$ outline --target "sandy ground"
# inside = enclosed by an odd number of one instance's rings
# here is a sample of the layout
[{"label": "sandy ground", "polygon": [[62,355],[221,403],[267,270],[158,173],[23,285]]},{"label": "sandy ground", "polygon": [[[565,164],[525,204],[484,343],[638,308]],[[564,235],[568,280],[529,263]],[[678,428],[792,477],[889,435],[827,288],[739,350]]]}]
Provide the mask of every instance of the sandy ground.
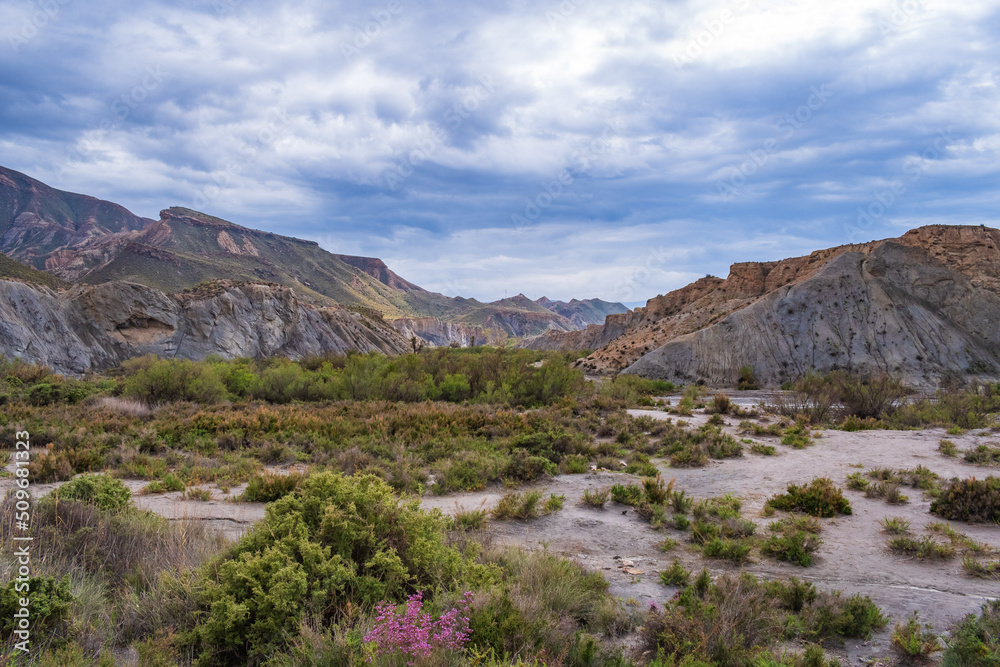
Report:
[{"label": "sandy ground", "polygon": [[[676,557],[692,571],[706,566],[715,574],[742,569],[769,578],[796,576],[814,582],[819,588],[869,595],[893,620],[887,629],[868,642],[852,641],[838,653],[854,662],[889,655],[889,630],[914,611],[941,633],[966,614],[977,612],[985,600],[1000,595],[1000,581],[971,578],[963,573],[960,558],[932,563],[911,560],[889,553],[880,522],[887,515],[908,519],[915,534],[939,519],[929,514],[929,503],[917,489],[906,489],[910,503],[893,506],[846,489],[854,515],[823,520],[822,544],[812,567],[806,568],[758,558],[740,567],[704,558],[687,543],[687,534],[675,530],[655,531],[630,508],[609,502],[603,510],[586,506],[579,502],[584,490],[639,480],[623,473],[601,472],[595,474],[558,476],[532,488],[566,496],[563,510],[531,522],[493,521],[490,534],[500,543],[545,549],[570,558],[606,576],[615,595],[644,609],[652,600],[660,604],[672,597],[674,588],[660,584],[658,574]],[[766,498],[784,491],[786,486],[825,475],[842,487],[848,474],[876,467],[903,469],[924,465],[944,478],[997,475],[1000,470],[980,467],[940,455],[936,448],[943,437],[953,441],[962,450],[986,442],[998,444],[1000,433],[977,431],[950,437],[941,428],[920,431],[820,431],[814,445],[800,451],[781,445],[776,438],[755,437],[751,440],[775,445],[779,455],[768,457],[746,453],[743,458],[712,462],[705,468],[673,469],[664,461],[655,461],[666,479],[676,479],[675,488],[697,499],[730,493],[744,500],[743,514],[757,523],[761,535],[771,520],[760,515]],[[187,500],[181,493],[137,495],[146,482],[129,480],[137,505],[173,520],[203,520],[235,540],[264,515],[263,504],[230,502],[243,488],[232,488],[227,495],[212,486],[212,501]],[[506,489],[495,487],[482,492],[423,497],[421,505],[448,513],[493,506]],[[1000,550],[1000,525],[951,523],[956,530]],[[630,414],[668,420],[671,415],[659,410],[629,410]],[[667,535],[680,542],[674,550],[663,554],[659,546]],[[683,420],[695,427],[704,423],[708,416],[698,413]],[[38,497],[59,485],[32,485]],[[726,432],[736,435],[738,419],[727,418]],[[626,558],[640,574],[626,574],[620,567]],[[0,478],[0,493],[12,486],[12,478]],[[747,404],[754,405],[760,397],[747,397]]]},{"label": "sandy ground", "polygon": [[[513,521],[493,522],[492,532],[503,542],[548,550],[574,559],[589,569],[601,571],[609,580],[613,594],[624,599],[634,598],[644,609],[652,600],[659,604],[673,596],[674,588],[659,583],[658,573],[677,558],[690,570],[706,567],[715,574],[742,569],[769,578],[798,577],[812,582],[822,589],[869,595],[894,621],[870,642],[850,641],[842,653],[853,661],[889,655],[889,633],[894,624],[914,612],[941,632],[968,613],[978,612],[984,601],[1000,595],[1000,582],[967,577],[963,572],[960,558],[932,563],[911,560],[889,553],[880,523],[884,516],[898,516],[910,521],[913,533],[920,533],[927,524],[942,521],[929,513],[929,503],[917,489],[907,489],[909,504],[892,506],[881,500],[866,498],[862,492],[845,491],[855,512],[851,516],[823,520],[823,543],[809,569],[761,558],[740,567],[704,558],[687,543],[687,534],[675,530],[655,531],[630,508],[610,503],[601,511],[578,502],[585,489],[638,480],[630,475],[606,472],[597,474],[560,476],[536,487],[547,493],[565,494],[566,502],[561,512],[527,523]],[[714,462],[705,468],[673,469],[664,461],[656,461],[666,479],[676,479],[675,488],[699,499],[730,493],[744,500],[743,514],[758,523],[760,535],[772,519],[760,515],[768,497],[783,492],[789,483],[803,483],[824,475],[843,487],[846,475],[876,467],[904,469],[923,465],[945,478],[996,475],[1000,471],[976,466],[942,456],[936,449],[941,438],[951,439],[961,449],[1000,439],[997,434],[984,431],[949,437],[941,428],[921,431],[872,431],[860,432],[822,431],[815,445],[799,451],[779,444],[777,438],[751,438],[777,447],[778,455],[770,457],[747,453],[743,458]],[[453,513],[457,507],[472,509],[495,504],[505,489],[494,489],[484,492],[425,498],[422,505]],[[960,532],[1000,550],[1000,525],[947,522]],[[642,575],[625,574],[615,556],[631,560]],[[666,535],[681,542],[673,551],[664,554],[658,547]],[[665,419],[671,416],[656,410],[629,410],[632,415]],[[695,426],[707,421],[705,415],[697,414],[685,420]],[[738,420],[729,419],[726,431],[735,434]]]}]

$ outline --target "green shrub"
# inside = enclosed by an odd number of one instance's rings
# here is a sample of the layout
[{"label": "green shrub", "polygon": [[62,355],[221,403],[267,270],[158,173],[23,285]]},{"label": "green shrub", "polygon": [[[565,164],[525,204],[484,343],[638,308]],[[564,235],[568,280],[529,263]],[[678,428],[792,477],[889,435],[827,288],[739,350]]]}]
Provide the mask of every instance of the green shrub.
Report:
[{"label": "green shrub", "polygon": [[890,540],[889,547],[893,552],[920,559],[931,559],[946,560],[954,557],[956,551],[955,547],[949,544],[940,544],[926,535],[918,539],[901,535]]},{"label": "green shrub", "polygon": [[760,388],[760,384],[755,372],[753,366],[747,365],[739,368],[738,373],[737,390],[755,390]]},{"label": "green shrub", "polygon": [[196,591],[200,610],[186,641],[205,664],[243,664],[254,662],[279,650],[307,616],[327,624],[342,618],[350,603],[369,610],[379,600],[401,601],[412,592],[454,588],[465,572],[481,567],[463,561],[462,553],[445,545],[444,538],[449,521],[438,512],[422,512],[417,501],[401,502],[383,479],[370,475],[346,477],[336,473],[323,473],[303,480],[298,491],[282,497],[267,506],[265,518],[222,557],[203,568]]},{"label": "green shrub", "polygon": [[603,508],[609,499],[611,492],[610,486],[599,489],[586,489],[582,497],[582,502],[587,505],[598,508]]},{"label": "green shrub", "polygon": [[951,457],[956,457],[958,453],[957,446],[951,440],[941,439],[938,449],[944,456]]},{"label": "green shrub", "polygon": [[947,641],[942,663],[942,667],[994,667],[1000,663],[1000,600],[993,600],[983,605],[980,617],[973,614],[968,615],[952,629],[951,636]]},{"label": "green shrub", "polygon": [[884,517],[883,522],[883,531],[892,534],[900,535],[909,531],[910,526],[910,522],[900,517],[896,517],[892,518],[888,517]]},{"label": "green shrub", "polygon": [[125,380],[123,394],[151,403],[175,401],[190,401],[205,404],[213,404],[224,400],[228,396],[227,388],[210,364],[180,359],[155,360],[144,359],[127,362],[122,366],[128,371],[132,367],[138,366],[142,369],[136,371]]},{"label": "green shrub", "polygon": [[779,533],[770,535],[761,545],[761,553],[766,556],[772,557],[780,561],[786,561],[806,568],[812,564],[812,555],[819,547],[821,540],[813,534],[800,530],[784,530]]},{"label": "green shrub", "polygon": [[172,473],[168,473],[162,480],[153,481],[142,490],[142,494],[153,494],[171,492],[177,492],[184,491],[186,487],[185,483]]},{"label": "green shrub", "polygon": [[624,485],[616,484],[611,487],[611,499],[615,502],[622,504],[634,506],[638,506],[642,503],[644,495],[643,488],[635,484]]},{"label": "green shrub", "polygon": [[672,586],[681,587],[687,586],[690,579],[690,572],[683,567],[679,560],[674,559],[670,567],[666,570],[660,572],[660,579],[663,584]]},{"label": "green shrub", "polygon": [[980,481],[973,477],[968,479],[955,481],[932,503],[930,509],[932,513],[947,519],[971,522],[1000,522],[1000,478],[990,477]]},{"label": "green shrub", "polygon": [[28,614],[32,646],[47,633],[57,629],[69,619],[74,599],[70,590],[69,574],[59,581],[50,576],[29,577],[26,581],[11,580],[0,592],[0,638],[6,640],[17,627],[17,620],[14,615],[22,609],[19,601],[23,598],[28,600]]},{"label": "green shrub", "polygon": [[541,505],[543,496],[542,492],[538,490],[530,490],[523,493],[509,492],[502,496],[491,512],[494,519],[518,519],[526,521],[538,518],[544,514],[551,512],[549,501]]},{"label": "green shrub", "polygon": [[891,640],[893,648],[906,659],[925,658],[942,649],[930,625],[922,626],[918,618],[917,611],[903,624],[897,624],[894,629]]},{"label": "green shrub", "polygon": [[775,496],[767,501],[766,506],[777,510],[794,511],[798,510],[817,517],[832,517],[838,514],[849,515],[853,512],[850,505],[839,489],[827,478],[815,478],[809,485],[803,486],[792,484],[787,487],[787,493]]},{"label": "green shrub", "polygon": [[84,475],[76,478],[68,482],[52,493],[52,499],[59,501],[78,501],[93,505],[104,511],[116,513],[126,511],[133,508],[131,492],[120,480],[104,475]]},{"label": "green shrub", "polygon": [[307,476],[301,473],[290,472],[287,474],[265,473],[251,479],[247,487],[240,496],[239,500],[245,502],[272,502],[297,491]]},{"label": "green shrub", "polygon": [[749,557],[751,546],[746,541],[735,539],[725,539],[716,537],[709,540],[703,545],[703,553],[704,557],[728,560],[739,563],[746,561]]}]

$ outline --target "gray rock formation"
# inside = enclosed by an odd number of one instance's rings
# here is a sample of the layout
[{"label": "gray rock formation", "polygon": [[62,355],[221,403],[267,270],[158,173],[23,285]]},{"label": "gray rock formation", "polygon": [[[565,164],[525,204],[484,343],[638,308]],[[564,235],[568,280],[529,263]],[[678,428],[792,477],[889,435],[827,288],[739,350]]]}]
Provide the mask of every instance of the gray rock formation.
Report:
[{"label": "gray rock formation", "polygon": [[701,379],[714,386],[734,386],[740,366],[751,365],[762,382],[774,386],[812,371],[823,372],[839,369],[891,372],[911,385],[931,385],[943,374],[956,371],[991,377],[1000,375],[1000,297],[989,282],[972,279],[935,259],[925,248],[887,241],[866,252],[842,252],[805,279],[775,289],[754,303],[703,329],[677,337],[640,358],[623,372],[684,382]]},{"label": "gray rock formation", "polygon": [[476,345],[484,345],[489,343],[498,336],[496,330],[487,330],[480,327],[470,326],[428,317],[429,318],[401,318],[393,321],[392,326],[397,329],[406,340],[416,337],[428,345],[435,347],[449,347],[453,342],[462,347],[468,347],[472,345],[474,340]]},{"label": "gray rock formation", "polygon": [[215,354],[226,358],[283,355],[295,358],[328,352],[371,351],[395,354],[407,352],[410,344],[390,325],[342,308],[315,308],[301,302],[290,288],[273,285],[218,283],[212,289],[170,296],[150,287],[118,281],[94,286],[78,286],[60,293],[44,287],[3,279],[0,283],[0,355],[45,364],[62,373],[77,374],[111,367],[130,357],[146,354],[196,359]]}]

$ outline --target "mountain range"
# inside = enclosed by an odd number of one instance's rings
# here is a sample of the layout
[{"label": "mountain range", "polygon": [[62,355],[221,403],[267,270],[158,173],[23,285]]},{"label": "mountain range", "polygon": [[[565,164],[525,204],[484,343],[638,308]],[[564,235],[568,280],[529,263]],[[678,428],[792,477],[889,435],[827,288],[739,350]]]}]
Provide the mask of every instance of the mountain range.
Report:
[{"label": "mountain range", "polygon": [[[279,285],[290,288],[301,301],[317,307],[341,306],[399,323],[400,329],[428,344],[468,343],[478,330],[480,342],[535,335],[554,329],[567,331],[603,321],[607,313],[626,313],[625,306],[596,300],[549,303],[551,308],[522,297],[484,303],[474,299],[454,298],[423,289],[393,272],[379,259],[330,253],[314,242],[253,229],[186,208],[174,207],[161,211],[159,220],[138,217],[119,205],[78,194],[59,191],[18,172],[0,167],[0,252],[66,282],[79,285],[99,285],[119,281],[137,283],[171,295],[212,280]],[[444,324],[449,332],[444,340],[438,333]]]},{"label": "mountain range", "polygon": [[498,344],[512,338],[528,349],[594,350],[576,363],[590,374],[625,373],[719,386],[734,385],[741,368],[751,367],[763,385],[777,385],[810,372],[842,369],[892,373],[912,384],[928,385],[953,372],[992,378],[1000,376],[1000,231],[984,226],[931,225],[909,231],[900,237],[834,247],[779,261],[733,263],[726,279],[708,276],[632,309],[595,299],[562,301],[518,295],[489,303],[431,292],[397,275],[379,259],[331,253],[313,242],[252,229],[183,207],[166,208],[157,220],[136,216],[119,205],[53,189],[25,175],[0,168],[0,354],[45,363],[62,372],[77,373],[109,367],[139,353],[198,358],[213,354],[228,356],[304,355],[355,350],[398,354],[423,346]]}]

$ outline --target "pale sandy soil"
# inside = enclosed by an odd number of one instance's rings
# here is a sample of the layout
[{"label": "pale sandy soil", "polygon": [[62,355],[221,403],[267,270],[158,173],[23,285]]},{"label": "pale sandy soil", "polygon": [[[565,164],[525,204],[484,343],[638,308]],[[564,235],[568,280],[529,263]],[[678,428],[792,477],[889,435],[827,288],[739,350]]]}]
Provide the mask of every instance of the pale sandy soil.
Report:
[{"label": "pale sandy soil", "polygon": [[[812,567],[806,568],[759,558],[741,567],[703,558],[687,544],[687,534],[675,530],[655,531],[630,508],[610,503],[601,511],[578,502],[585,489],[639,480],[631,475],[608,473],[560,476],[536,486],[547,493],[566,494],[564,510],[528,523],[513,521],[493,522],[492,531],[500,541],[548,550],[575,559],[587,568],[601,571],[609,580],[614,594],[624,599],[635,598],[644,609],[652,600],[659,604],[671,597],[676,589],[659,583],[658,573],[677,558],[690,570],[706,567],[715,574],[743,570],[768,578],[798,577],[812,582],[822,589],[869,595],[894,621],[870,642],[850,641],[841,654],[854,660],[888,655],[890,629],[914,611],[941,632],[968,613],[978,612],[985,600],[1000,595],[1000,582],[965,576],[959,557],[939,564],[909,560],[889,553],[880,523],[884,516],[898,516],[910,521],[912,532],[919,534],[927,524],[942,520],[929,513],[929,503],[917,489],[907,489],[909,504],[891,506],[880,500],[866,498],[862,492],[845,491],[855,512],[851,516],[823,520],[823,542]],[[903,469],[924,465],[945,478],[998,475],[1000,470],[979,467],[941,455],[936,449],[941,438],[951,439],[962,449],[984,442],[997,442],[999,435],[986,431],[948,437],[941,428],[921,431],[873,431],[859,432],[823,431],[814,445],[800,451],[780,445],[775,438],[752,438],[778,447],[778,456],[767,457],[746,453],[743,458],[714,462],[705,468],[673,469],[664,461],[656,462],[666,479],[676,479],[675,487],[698,499],[730,493],[744,500],[743,514],[756,522],[762,535],[771,519],[760,516],[763,505],[768,497],[784,491],[788,483],[803,483],[825,475],[842,487],[848,474],[876,467]],[[422,505],[453,513],[457,505],[467,509],[492,506],[506,490],[500,489],[424,499]],[[948,522],[958,531],[1000,550],[1000,525]],[[630,559],[645,574],[637,576],[622,573],[614,556]],[[630,410],[631,415],[665,419],[671,417],[660,410]],[[666,535],[681,543],[670,553],[662,553],[658,546]],[[686,420],[694,426],[706,422],[707,416],[696,414]],[[728,431],[735,434],[738,420],[727,418]]]},{"label": "pale sandy soil", "polygon": [[[911,502],[894,506],[846,489],[854,515],[823,520],[822,544],[812,567],[806,568],[757,558],[741,567],[703,558],[687,543],[687,534],[675,530],[655,531],[630,508],[609,502],[603,511],[579,503],[585,489],[639,481],[635,476],[610,472],[559,476],[531,487],[566,496],[563,510],[531,522],[493,521],[490,533],[496,542],[550,550],[607,576],[614,594],[644,610],[652,600],[660,604],[672,597],[675,589],[660,584],[658,574],[676,557],[692,571],[706,566],[715,574],[744,570],[769,578],[796,576],[814,582],[819,588],[868,595],[893,619],[888,628],[868,642],[852,641],[836,652],[854,662],[889,655],[889,633],[894,623],[916,611],[941,633],[966,614],[977,612],[985,600],[1000,595],[1000,581],[971,578],[963,573],[960,558],[933,563],[910,560],[889,553],[880,522],[887,515],[908,519],[915,534],[921,534],[925,525],[941,520],[929,513],[929,503],[916,488],[904,490]],[[944,457],[936,450],[942,437],[954,441],[960,450],[985,442],[997,444],[1000,433],[979,431],[951,437],[940,428],[919,431],[821,432],[814,445],[800,451],[781,445],[776,438],[751,438],[777,447],[778,456],[767,457],[746,453],[742,458],[712,462],[705,468],[673,469],[664,461],[655,461],[666,479],[676,479],[674,487],[697,499],[730,493],[744,500],[743,514],[756,522],[762,535],[771,519],[760,515],[766,498],[784,491],[788,483],[805,483],[816,477],[829,477],[842,487],[848,474],[876,467],[904,469],[923,465],[945,478],[1000,475],[1000,469],[973,466],[957,458]],[[262,503],[230,503],[217,487],[212,487],[213,501],[186,500],[181,493],[137,495],[146,482],[128,481],[137,505],[175,520],[204,520],[234,540],[265,515]],[[506,490],[497,486],[482,492],[423,497],[422,506],[452,513],[457,509],[491,508]],[[956,530],[1000,550],[1000,525],[949,522]],[[671,415],[659,410],[629,410],[630,414],[668,420]],[[630,560],[642,574],[625,574],[615,556]],[[670,553],[661,552],[659,545],[667,535],[681,543]],[[684,420],[694,427],[703,424],[708,416],[698,413]],[[56,484],[32,486],[37,497],[50,491]],[[736,436],[738,419],[727,418],[726,430]],[[12,486],[12,478],[0,479],[0,493]],[[227,497],[238,496],[243,487],[232,488]]]}]

